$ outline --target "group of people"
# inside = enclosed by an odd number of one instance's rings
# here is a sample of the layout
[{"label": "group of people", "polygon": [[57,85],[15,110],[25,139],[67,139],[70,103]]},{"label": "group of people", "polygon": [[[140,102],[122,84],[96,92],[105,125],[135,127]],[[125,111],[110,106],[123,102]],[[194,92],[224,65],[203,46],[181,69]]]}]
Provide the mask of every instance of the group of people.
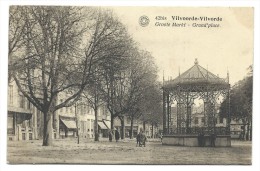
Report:
[{"label": "group of people", "polygon": [[[205,146],[205,142],[206,140],[203,132],[200,132],[198,135],[198,144],[200,147],[204,147]],[[211,134],[210,134],[209,138],[210,142],[210,146],[213,147],[215,147],[216,135],[217,134],[213,133]]]},{"label": "group of people", "polygon": [[[117,143],[120,137],[119,131],[117,130],[114,131],[115,133],[115,139]],[[109,141],[112,142],[113,136],[113,131],[111,131],[109,133]]]},{"label": "group of people", "polygon": [[144,132],[143,134],[143,131],[140,131],[137,136],[136,138],[137,142],[136,145],[137,147],[139,144],[140,148],[143,144],[145,148],[145,143],[147,140],[147,138]]},{"label": "group of people", "polygon": [[[136,138],[137,142],[136,146],[144,146],[145,148],[145,143],[147,140],[147,138],[144,132],[142,130],[138,133]],[[115,135],[115,139],[117,143],[120,137],[119,131],[117,130],[113,130],[115,131],[109,131],[109,135],[108,138],[109,136],[109,141],[112,142],[113,136],[114,135]]]}]

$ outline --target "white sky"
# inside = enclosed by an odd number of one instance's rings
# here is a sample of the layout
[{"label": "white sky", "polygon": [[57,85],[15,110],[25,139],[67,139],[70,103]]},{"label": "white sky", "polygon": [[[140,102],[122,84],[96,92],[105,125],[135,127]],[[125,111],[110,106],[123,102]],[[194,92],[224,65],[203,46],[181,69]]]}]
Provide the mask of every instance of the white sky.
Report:
[{"label": "white sky", "polygon": [[[140,43],[140,48],[150,51],[155,58],[159,69],[159,78],[161,82],[164,69],[165,80],[169,77],[175,78],[179,72],[179,67],[181,73],[193,66],[195,58],[197,58],[201,66],[207,69],[215,75],[219,74],[219,77],[226,78],[228,69],[230,73],[230,83],[233,84],[244,77],[247,72],[246,68],[253,63],[253,8],[180,8],[150,7],[119,7],[117,8],[113,8],[121,21],[127,26],[129,33],[133,36],[134,40]],[[172,23],[171,15],[175,16],[175,15],[188,17],[197,16],[218,17],[222,17],[221,27],[212,29],[191,27],[187,28],[167,27],[154,27],[156,16],[163,16],[167,17],[167,21]],[[140,16],[145,15],[149,17],[150,21],[149,25],[146,27],[141,27],[138,22]],[[187,22],[192,24],[193,22]]]}]

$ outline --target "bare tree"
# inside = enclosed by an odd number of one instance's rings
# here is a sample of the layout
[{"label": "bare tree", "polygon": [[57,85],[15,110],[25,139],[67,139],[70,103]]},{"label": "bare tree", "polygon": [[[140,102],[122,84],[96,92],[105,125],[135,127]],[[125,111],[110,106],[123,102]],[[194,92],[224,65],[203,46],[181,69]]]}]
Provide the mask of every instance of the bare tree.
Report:
[{"label": "bare tree", "polygon": [[139,119],[143,118],[144,123],[148,121],[159,121],[160,116],[158,112],[161,109],[159,105],[161,102],[160,88],[157,79],[157,68],[154,62],[154,60],[150,53],[144,51],[140,51],[136,61],[138,62],[138,64],[134,64],[132,68],[131,81],[131,87],[130,96],[131,94],[130,103],[130,109],[127,115],[131,118],[131,123],[130,138],[132,138],[133,132],[133,127],[134,119]]},{"label": "bare tree", "polygon": [[[143,99],[144,91],[150,87],[156,82],[156,78],[157,70],[152,57],[148,52],[139,50],[135,47],[135,43],[132,43],[129,47],[126,55],[127,59],[123,59],[128,62],[121,63],[121,68],[116,68],[115,70],[111,70],[111,66],[105,73],[104,78],[105,86],[103,90],[105,93],[105,101],[109,110],[111,114],[111,120],[112,124],[111,129],[113,129],[113,119],[117,117],[120,119],[121,125],[121,139],[125,139],[125,117],[130,117],[133,125],[133,119],[140,113],[141,109],[140,103]],[[150,99],[144,99],[149,100]]]},{"label": "bare tree", "polygon": [[[39,110],[43,113],[44,121],[43,146],[47,146],[52,144],[52,119],[55,111],[63,107],[67,107],[73,105],[80,97],[85,88],[89,83],[91,76],[96,72],[95,68],[102,63],[102,59],[108,52],[109,48],[104,49],[104,45],[111,43],[111,37],[116,37],[118,33],[105,24],[101,30],[102,20],[112,20],[112,18],[106,18],[100,17],[102,12],[95,8],[66,7],[27,6],[22,9],[11,7],[11,14],[22,11],[23,19],[26,21],[25,28],[21,30],[23,46],[19,47],[18,56],[15,64],[21,68],[17,73],[15,69],[12,76],[23,95]],[[63,102],[58,103],[57,98],[60,93],[70,94]],[[19,27],[15,22],[12,25]],[[116,49],[121,47],[113,46]]]},{"label": "bare tree", "polygon": [[25,10],[23,7],[19,6],[14,6],[10,8],[9,23],[9,46],[8,53],[9,57],[8,62],[8,66],[9,70],[8,75],[8,82],[10,82],[12,77],[13,72],[19,70],[19,67],[16,54],[17,55],[19,55],[19,53],[17,53],[18,50],[24,46],[24,33],[26,25],[28,21],[27,18],[24,17]]},{"label": "bare tree", "polygon": [[110,113],[111,117],[111,130],[114,127],[113,122],[114,118],[121,114],[125,109],[120,108],[119,99],[120,84],[123,80],[123,75],[124,71],[128,68],[129,57],[128,53],[131,46],[132,41],[128,34],[126,29],[118,19],[114,15],[111,11],[107,11],[104,15],[100,15],[100,29],[105,28],[110,28],[105,33],[103,37],[110,39],[109,43],[103,41],[101,45],[104,52],[102,56],[102,61],[98,69],[99,83],[98,91],[101,92],[103,101]]},{"label": "bare tree", "polygon": [[87,100],[87,102],[91,107],[94,111],[95,116],[94,129],[95,136],[94,140],[97,141],[99,141],[98,123],[98,109],[104,104],[102,100],[102,94],[100,90],[100,81],[98,77],[99,76],[94,75],[92,79],[92,81],[90,85],[86,87],[87,89],[87,91],[84,91],[82,97]]},{"label": "bare tree", "polygon": [[[141,120],[142,120],[144,125],[144,129],[145,129],[145,125],[146,123],[150,123],[152,126],[152,133],[154,133],[154,127],[160,125],[162,122],[163,113],[162,112],[162,93],[160,87],[161,87],[160,84],[158,84],[158,82],[154,84],[145,92],[145,96],[144,99],[149,99],[149,102],[148,100],[144,102],[143,101],[144,108],[143,108],[144,110],[142,114]],[[154,136],[153,134],[152,136]]]}]

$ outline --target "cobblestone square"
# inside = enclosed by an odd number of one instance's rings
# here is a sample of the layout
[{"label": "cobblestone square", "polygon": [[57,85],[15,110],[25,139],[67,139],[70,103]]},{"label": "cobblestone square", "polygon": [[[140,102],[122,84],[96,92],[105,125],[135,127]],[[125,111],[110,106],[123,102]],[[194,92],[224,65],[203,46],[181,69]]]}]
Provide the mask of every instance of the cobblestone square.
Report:
[{"label": "cobblestone square", "polygon": [[123,141],[115,142],[109,142],[105,139],[98,142],[82,140],[78,145],[76,139],[71,140],[57,140],[54,142],[54,146],[41,146],[42,141],[30,141],[24,142],[20,141],[14,142],[8,142],[7,160],[11,164],[49,164],[53,163],[66,164],[158,164],[181,165],[251,165],[251,142],[241,141],[232,141],[232,147],[218,147],[214,148],[208,147],[191,147],[169,146],[163,146],[159,140],[150,140],[145,147],[137,147],[134,140],[127,139]]}]

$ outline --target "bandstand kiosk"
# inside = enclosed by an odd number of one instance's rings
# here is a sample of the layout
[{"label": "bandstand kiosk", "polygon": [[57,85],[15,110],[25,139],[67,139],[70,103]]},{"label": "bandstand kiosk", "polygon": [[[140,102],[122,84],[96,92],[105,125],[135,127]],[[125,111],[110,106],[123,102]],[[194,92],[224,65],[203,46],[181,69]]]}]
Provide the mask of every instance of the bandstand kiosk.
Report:
[{"label": "bandstand kiosk", "polygon": [[[219,98],[228,98],[228,109],[230,104],[229,99],[230,88],[229,79],[229,75],[227,72],[227,79],[220,78],[199,65],[196,58],[193,66],[185,72],[181,74],[176,78],[172,80],[164,81],[162,89],[163,89],[163,133],[162,144],[165,145],[188,146],[199,146],[198,136],[203,133],[204,146],[211,146],[211,139],[212,135],[216,136],[214,142],[215,146],[227,147],[231,147],[230,124],[230,112],[228,112],[226,120],[227,120],[226,125],[221,127],[216,127],[216,107]],[[204,122],[202,126],[192,126],[192,108],[195,99],[199,99],[203,100],[204,112]],[[171,106],[175,102],[177,109],[176,120],[177,120],[176,130],[170,130],[171,117]]]}]

